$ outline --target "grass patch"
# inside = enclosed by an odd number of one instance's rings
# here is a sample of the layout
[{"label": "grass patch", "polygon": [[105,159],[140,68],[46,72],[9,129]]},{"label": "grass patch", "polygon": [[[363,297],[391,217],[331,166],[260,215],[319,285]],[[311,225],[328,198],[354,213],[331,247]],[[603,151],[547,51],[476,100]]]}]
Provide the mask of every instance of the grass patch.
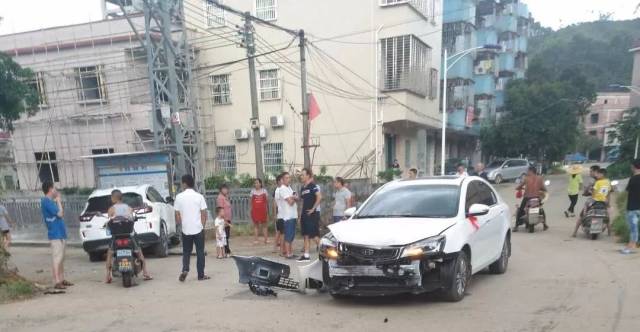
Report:
[{"label": "grass patch", "polygon": [[28,298],[34,295],[35,289],[32,283],[25,280],[12,278],[1,284],[0,285],[0,302],[3,302]]},{"label": "grass patch", "polygon": [[618,192],[616,196],[616,204],[617,214],[612,224],[612,229],[615,235],[618,236],[618,241],[625,243],[629,241],[629,229],[628,224],[626,220],[626,215],[627,191]]}]

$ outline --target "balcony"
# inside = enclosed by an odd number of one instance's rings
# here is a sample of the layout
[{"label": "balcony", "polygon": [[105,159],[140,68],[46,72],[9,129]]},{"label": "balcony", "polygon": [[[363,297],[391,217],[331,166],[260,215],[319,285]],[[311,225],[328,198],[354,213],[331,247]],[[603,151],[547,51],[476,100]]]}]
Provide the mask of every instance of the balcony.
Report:
[{"label": "balcony", "polygon": [[475,25],[476,7],[474,4],[475,0],[448,0],[444,2],[444,15],[443,19],[445,23],[458,22],[467,22]]},{"label": "balcony", "polygon": [[494,102],[495,101],[496,108],[500,108],[500,107],[504,106],[505,100],[505,92],[503,91],[497,91],[496,90]]},{"label": "balcony", "polygon": [[498,58],[499,66],[499,72],[510,71],[508,72],[513,72],[515,68],[515,59],[513,53],[508,52],[504,52],[499,54],[499,60]]},{"label": "balcony", "polygon": [[495,95],[495,77],[491,74],[489,75],[476,75],[474,79],[475,81],[475,95]]},{"label": "balcony", "polygon": [[474,70],[473,63],[473,58],[471,54],[466,55],[455,64],[452,68],[448,70],[448,75],[446,76],[450,79],[460,78],[461,79],[472,79]]},{"label": "balcony", "polygon": [[515,39],[514,51],[517,52],[523,53],[527,53],[528,45],[528,40],[526,36],[521,36]]},{"label": "balcony", "polygon": [[518,21],[516,17],[515,16],[507,15],[501,15],[497,17],[497,18],[495,26],[498,31],[503,32],[510,32],[517,33],[518,31]]},{"label": "balcony", "polygon": [[519,3],[521,2],[514,4],[511,5],[514,6],[515,6],[515,14],[519,17],[525,18],[529,18],[530,14],[528,7],[525,3]]},{"label": "balcony", "polygon": [[476,33],[476,45],[495,45],[498,43],[498,39],[496,30],[489,28],[483,28],[485,29],[478,30]]},{"label": "balcony", "polygon": [[385,75],[385,73],[380,73],[382,90],[387,92],[394,91],[409,91],[422,96],[427,96],[429,83],[428,80],[429,75],[425,72],[417,70],[409,70],[405,72],[397,72],[390,75]]},{"label": "balcony", "polygon": [[448,113],[447,118],[447,125],[449,128],[460,129],[464,129],[466,126],[466,120],[467,114],[466,109],[459,109]]}]

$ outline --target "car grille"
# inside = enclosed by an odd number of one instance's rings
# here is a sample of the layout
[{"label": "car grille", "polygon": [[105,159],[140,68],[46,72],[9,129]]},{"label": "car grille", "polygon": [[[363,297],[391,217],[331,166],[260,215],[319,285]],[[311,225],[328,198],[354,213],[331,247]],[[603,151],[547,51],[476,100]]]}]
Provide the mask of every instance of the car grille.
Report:
[{"label": "car grille", "polygon": [[394,261],[398,259],[400,252],[400,248],[375,248],[363,246],[341,243],[339,248],[342,258],[342,264],[349,264],[357,265],[366,264],[373,264]]}]

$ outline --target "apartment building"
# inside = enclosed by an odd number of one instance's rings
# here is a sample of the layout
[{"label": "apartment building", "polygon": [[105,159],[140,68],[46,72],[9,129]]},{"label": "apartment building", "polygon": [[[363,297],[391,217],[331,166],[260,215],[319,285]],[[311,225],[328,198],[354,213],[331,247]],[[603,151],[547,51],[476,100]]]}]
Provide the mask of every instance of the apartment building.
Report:
[{"label": "apartment building", "polygon": [[[443,44],[450,56],[462,53],[461,57],[450,58],[451,62],[457,61],[448,72],[447,96],[448,126],[452,132],[452,148],[448,152],[451,157],[467,157],[478,153],[477,135],[480,124],[485,121],[495,121],[505,109],[505,88],[510,80],[524,78],[527,66],[527,42],[532,19],[526,4],[518,0],[448,0],[444,2]],[[500,45],[503,50],[482,49],[464,54],[465,50],[486,45]]]},{"label": "apartment building", "polygon": [[[23,116],[16,124],[12,139],[16,169],[21,189],[35,190],[43,180],[53,180],[59,187],[94,187],[93,162],[86,157],[94,155],[152,150],[151,111],[145,54],[141,49],[126,19],[111,19],[101,21],[0,36],[0,50],[12,56],[21,66],[33,69],[36,78],[31,83],[39,94],[38,112],[32,117]],[[132,17],[137,26],[143,26],[142,17]]]},{"label": "apartment building", "polygon": [[619,142],[611,137],[611,134],[615,132],[615,124],[624,117],[624,112],[630,108],[631,92],[598,92],[597,98],[594,104],[592,104],[587,115],[582,120],[585,132],[589,136],[597,137],[603,143],[598,155],[594,156],[590,156],[590,159],[604,161],[606,157],[606,152],[615,146],[619,145]]},{"label": "apartment building", "polygon": [[[425,174],[431,174],[437,154],[436,141],[441,123],[438,106],[441,48],[442,0],[371,0],[365,1],[317,0],[225,0],[220,2],[244,12],[248,11],[262,20],[293,30],[304,29],[308,40],[306,63],[308,74],[308,92],[317,103],[321,113],[311,121],[312,164],[317,172],[324,165],[330,174],[351,177],[375,177],[375,173],[388,167],[397,159],[404,170],[415,167]],[[192,31],[191,43],[197,53],[194,75],[199,78],[200,116],[204,119],[200,138],[205,142],[206,172],[248,173],[255,174],[255,158],[253,142],[251,138],[249,74],[246,61],[239,60],[247,56],[238,30],[244,24],[238,16],[220,9],[206,0],[186,0],[184,4],[187,25]],[[256,46],[256,72],[260,115],[259,122],[265,172],[270,174],[301,167],[303,163],[300,72],[298,41],[291,34],[254,21]]]}]

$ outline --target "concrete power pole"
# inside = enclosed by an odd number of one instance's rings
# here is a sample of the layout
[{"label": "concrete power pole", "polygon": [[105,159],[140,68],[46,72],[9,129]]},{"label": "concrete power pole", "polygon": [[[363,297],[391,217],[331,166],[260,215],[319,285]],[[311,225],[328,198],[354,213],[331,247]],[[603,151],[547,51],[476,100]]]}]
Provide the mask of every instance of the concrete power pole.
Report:
[{"label": "concrete power pole", "polygon": [[260,127],[258,103],[255,63],[255,52],[254,29],[251,20],[252,17],[250,12],[245,12],[244,17],[245,21],[244,28],[244,39],[246,46],[249,70],[250,86],[251,102],[252,116],[250,120],[253,136],[255,154],[256,164],[256,176],[261,179],[264,179],[264,171],[262,153],[262,149],[260,133]]},{"label": "concrete power pole", "polygon": [[306,43],[304,30],[300,29],[298,33],[301,71],[301,98],[302,106],[303,128],[303,143],[304,167],[309,168],[311,167],[310,154],[309,150],[310,148],[310,133],[309,110],[307,90],[307,83],[306,62],[305,49]]}]

